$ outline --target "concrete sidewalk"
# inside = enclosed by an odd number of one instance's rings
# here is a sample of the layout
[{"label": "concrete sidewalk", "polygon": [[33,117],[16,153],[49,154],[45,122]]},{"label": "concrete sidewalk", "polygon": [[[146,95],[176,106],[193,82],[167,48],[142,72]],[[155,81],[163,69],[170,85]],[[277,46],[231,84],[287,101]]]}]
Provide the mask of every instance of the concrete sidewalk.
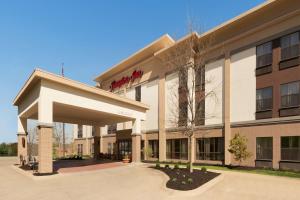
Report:
[{"label": "concrete sidewalk", "polygon": [[179,200],[207,199],[211,200],[215,199],[222,200],[222,199],[231,200],[239,199],[252,200],[262,199],[266,200],[270,199],[274,200],[293,199],[298,200],[300,196],[300,179],[287,178],[243,173],[222,171],[223,179],[204,191],[200,193],[193,191],[186,193],[165,189],[165,176],[159,171],[147,168],[143,165],[131,165],[81,173],[72,173],[59,176],[54,176],[46,179],[34,180],[17,172],[12,166],[17,160],[16,158],[0,158],[0,175],[1,179],[0,186],[0,199],[12,200],[19,199],[26,199],[30,200],[35,199],[50,200],[85,199],[83,200],[96,199],[110,200],[119,199],[142,200],[165,199]]}]

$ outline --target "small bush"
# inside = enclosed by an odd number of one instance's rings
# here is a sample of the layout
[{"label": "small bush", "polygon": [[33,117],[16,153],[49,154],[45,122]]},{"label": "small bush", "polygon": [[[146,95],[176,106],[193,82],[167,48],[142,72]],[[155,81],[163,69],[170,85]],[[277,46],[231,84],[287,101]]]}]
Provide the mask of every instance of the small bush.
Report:
[{"label": "small bush", "polygon": [[174,169],[179,169],[179,165],[177,164],[175,164],[174,167]]},{"label": "small bush", "polygon": [[158,163],[156,163],[155,167],[158,168],[160,168],[160,164]]},{"label": "small bush", "polygon": [[207,170],[207,168],[206,167],[202,167],[201,170],[202,172],[206,172]]},{"label": "small bush", "polygon": [[165,166],[166,169],[169,169],[170,167],[167,163]]},{"label": "small bush", "polygon": [[186,182],[184,181],[181,182],[182,185],[186,185]]},{"label": "small bush", "polygon": [[187,169],[190,169],[190,163],[187,163],[186,166]]},{"label": "small bush", "polygon": [[175,182],[177,181],[177,178],[173,178],[172,181]]},{"label": "small bush", "polygon": [[190,184],[194,183],[193,182],[193,179],[192,178],[188,178],[187,182]]}]

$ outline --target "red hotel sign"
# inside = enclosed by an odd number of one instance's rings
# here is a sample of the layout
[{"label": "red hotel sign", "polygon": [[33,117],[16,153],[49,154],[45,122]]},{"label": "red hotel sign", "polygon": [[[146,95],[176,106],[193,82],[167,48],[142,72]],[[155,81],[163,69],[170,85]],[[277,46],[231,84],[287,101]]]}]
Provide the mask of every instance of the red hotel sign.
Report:
[{"label": "red hotel sign", "polygon": [[123,85],[129,83],[129,82],[133,82],[137,79],[141,77],[142,77],[143,73],[144,72],[140,70],[138,70],[133,71],[131,76],[122,77],[120,80],[114,81],[112,82],[110,88],[112,92],[114,89],[122,87]]}]

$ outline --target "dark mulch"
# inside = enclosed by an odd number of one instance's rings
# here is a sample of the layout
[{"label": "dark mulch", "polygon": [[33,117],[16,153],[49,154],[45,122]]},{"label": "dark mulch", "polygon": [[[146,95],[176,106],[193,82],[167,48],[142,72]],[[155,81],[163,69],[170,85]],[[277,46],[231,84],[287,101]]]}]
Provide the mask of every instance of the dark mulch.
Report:
[{"label": "dark mulch", "polygon": [[153,168],[163,172],[169,176],[169,180],[166,184],[167,188],[173,189],[176,190],[180,190],[184,191],[196,189],[197,188],[213,179],[219,175],[221,174],[207,171],[203,171],[196,169],[193,170],[193,173],[190,173],[188,169],[184,168],[176,169],[169,168],[165,168],[159,167],[161,168]]}]

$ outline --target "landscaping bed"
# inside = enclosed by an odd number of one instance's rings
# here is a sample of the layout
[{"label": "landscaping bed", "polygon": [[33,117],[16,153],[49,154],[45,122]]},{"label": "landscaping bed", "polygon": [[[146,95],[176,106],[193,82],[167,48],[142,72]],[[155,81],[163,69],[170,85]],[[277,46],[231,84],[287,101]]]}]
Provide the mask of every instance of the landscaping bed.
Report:
[{"label": "landscaping bed", "polygon": [[219,175],[221,175],[218,173],[210,172],[205,169],[200,170],[196,169],[193,170],[193,173],[190,173],[189,169],[185,168],[171,168],[167,166],[163,168],[161,167],[156,167],[154,168],[163,172],[169,176],[169,179],[167,183],[166,182],[166,187],[171,189],[184,191],[196,189],[197,188],[213,179]]}]

